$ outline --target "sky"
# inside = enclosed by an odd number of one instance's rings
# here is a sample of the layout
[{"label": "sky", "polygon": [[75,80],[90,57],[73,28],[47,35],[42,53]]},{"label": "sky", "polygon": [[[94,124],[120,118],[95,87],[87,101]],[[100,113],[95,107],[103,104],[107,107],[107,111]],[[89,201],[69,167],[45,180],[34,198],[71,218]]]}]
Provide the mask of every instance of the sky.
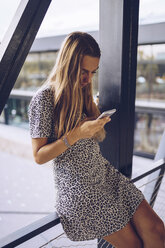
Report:
[{"label": "sky", "polygon": [[[38,32],[37,37],[53,36],[56,35],[65,34],[77,30],[84,31],[99,30],[99,0],[52,0],[52,2]],[[140,0],[140,5],[139,24],[145,24],[165,21],[165,0]],[[11,22],[17,8],[21,1],[22,0],[0,0],[0,41],[2,41],[4,35],[8,27]]]}]

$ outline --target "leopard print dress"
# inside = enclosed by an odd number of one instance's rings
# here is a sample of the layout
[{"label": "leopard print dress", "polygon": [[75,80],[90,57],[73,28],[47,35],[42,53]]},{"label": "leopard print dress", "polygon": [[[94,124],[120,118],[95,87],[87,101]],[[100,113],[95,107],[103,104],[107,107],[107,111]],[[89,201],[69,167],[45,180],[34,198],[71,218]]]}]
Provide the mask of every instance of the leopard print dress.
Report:
[{"label": "leopard print dress", "polygon": [[[101,154],[99,144],[92,138],[90,139],[83,139],[78,141],[64,152],[53,160],[54,175],[57,192],[56,210],[60,217],[63,228],[68,238],[74,241],[90,240],[106,236],[122,229],[131,219],[137,208],[144,198],[143,194],[130,181],[110,164]],[[53,94],[49,86],[38,91],[32,99],[29,108],[29,113],[30,133],[32,138],[48,137],[48,143],[50,143],[56,140],[55,125],[55,119],[53,103]]]}]

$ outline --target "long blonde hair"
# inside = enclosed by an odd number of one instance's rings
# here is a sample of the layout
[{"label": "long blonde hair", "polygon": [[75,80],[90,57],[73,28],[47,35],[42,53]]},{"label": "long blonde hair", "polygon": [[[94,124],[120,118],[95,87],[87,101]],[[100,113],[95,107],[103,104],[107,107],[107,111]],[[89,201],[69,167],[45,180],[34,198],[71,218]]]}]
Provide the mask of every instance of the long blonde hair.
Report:
[{"label": "long blonde hair", "polygon": [[[86,33],[80,32],[73,32],[66,37],[62,45],[60,50],[54,67],[47,81],[50,86],[54,92],[54,100],[56,120],[58,120],[57,127],[58,133],[57,135],[59,139],[63,134],[68,132],[72,129],[78,126],[81,120],[82,114],[85,110],[87,117],[95,118],[99,116],[100,112],[93,100],[92,87],[90,83],[86,87],[82,88],[80,84],[81,68],[82,60],[85,55],[96,57],[100,58],[100,49],[97,43],[94,38],[90,35]],[[105,135],[104,129],[98,133],[95,138],[96,138],[100,141],[104,139]]]}]

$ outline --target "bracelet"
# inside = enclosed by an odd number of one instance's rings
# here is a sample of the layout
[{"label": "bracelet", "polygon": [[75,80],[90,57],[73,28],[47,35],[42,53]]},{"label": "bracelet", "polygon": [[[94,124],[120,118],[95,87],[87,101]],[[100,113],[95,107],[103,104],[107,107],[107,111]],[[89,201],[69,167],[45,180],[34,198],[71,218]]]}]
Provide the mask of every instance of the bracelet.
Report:
[{"label": "bracelet", "polygon": [[71,146],[68,141],[66,136],[65,135],[62,139],[67,147],[70,148]]}]

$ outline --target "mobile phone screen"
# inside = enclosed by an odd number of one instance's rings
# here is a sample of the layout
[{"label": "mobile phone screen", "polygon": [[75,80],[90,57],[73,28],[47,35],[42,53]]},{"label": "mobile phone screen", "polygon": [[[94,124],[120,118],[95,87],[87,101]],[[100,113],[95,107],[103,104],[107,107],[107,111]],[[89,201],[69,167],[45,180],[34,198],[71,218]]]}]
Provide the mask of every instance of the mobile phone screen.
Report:
[{"label": "mobile phone screen", "polygon": [[97,119],[100,119],[107,116],[110,116],[116,112],[116,109],[111,109],[113,110],[109,110],[102,113]]}]

